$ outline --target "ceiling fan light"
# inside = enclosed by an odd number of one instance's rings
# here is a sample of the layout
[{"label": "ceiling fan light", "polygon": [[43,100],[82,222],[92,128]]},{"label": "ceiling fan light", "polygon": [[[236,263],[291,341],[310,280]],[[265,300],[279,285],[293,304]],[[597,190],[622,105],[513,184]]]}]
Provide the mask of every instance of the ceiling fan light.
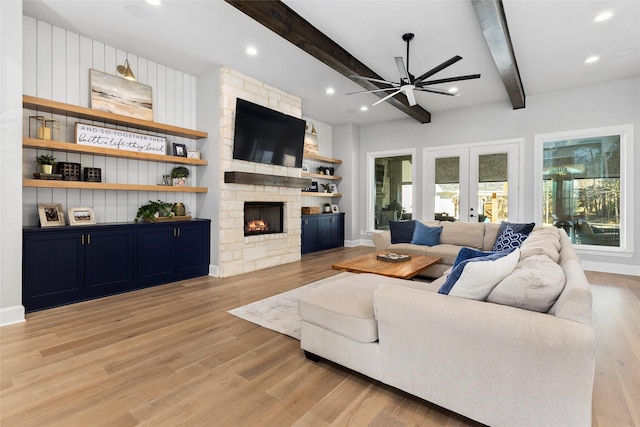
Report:
[{"label": "ceiling fan light", "polygon": [[609,20],[613,15],[613,13],[609,11],[605,11],[600,13],[593,19],[593,22],[603,22]]},{"label": "ceiling fan light", "polygon": [[458,92],[458,88],[456,87],[452,87],[448,89],[448,92],[454,94],[456,94]]},{"label": "ceiling fan light", "polygon": [[360,111],[364,111],[363,112],[368,110],[368,107],[366,106],[361,106],[360,109]]}]

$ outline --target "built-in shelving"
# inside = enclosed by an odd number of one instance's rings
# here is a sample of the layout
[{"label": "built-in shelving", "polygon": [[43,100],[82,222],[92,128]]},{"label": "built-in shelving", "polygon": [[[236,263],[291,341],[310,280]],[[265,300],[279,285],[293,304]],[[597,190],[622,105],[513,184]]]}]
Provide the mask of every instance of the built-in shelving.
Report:
[{"label": "built-in shelving", "polygon": [[342,164],[342,160],[323,156],[306,152],[302,155],[306,158],[316,160],[323,162],[334,164]]},{"label": "built-in shelving", "polygon": [[303,172],[302,175],[304,177],[320,179],[331,180],[335,180],[339,181],[342,180],[342,177],[333,175],[329,175],[312,173]]},{"label": "built-in shelving", "polygon": [[23,147],[28,148],[47,149],[86,154],[92,154],[110,157],[126,158],[140,160],[186,164],[195,165],[208,165],[207,161],[203,159],[195,159],[183,157],[128,151],[72,143],[30,138],[23,138]]},{"label": "built-in shelving", "polygon": [[93,121],[102,121],[106,123],[118,125],[134,127],[139,129],[192,139],[203,139],[209,137],[206,132],[199,131],[161,123],[120,115],[84,107],[68,104],[51,100],[24,95],[23,98],[23,108],[83,119]]},{"label": "built-in shelving", "polygon": [[333,198],[336,197],[342,197],[342,193],[328,193],[314,192],[302,191],[302,195],[308,196],[325,197]]},{"label": "built-in shelving", "polygon": [[80,189],[103,190],[143,191],[172,192],[195,193],[205,193],[209,190],[205,187],[186,187],[158,185],[129,184],[97,182],[75,181],[53,180],[29,179],[23,179],[23,187],[50,188]]}]

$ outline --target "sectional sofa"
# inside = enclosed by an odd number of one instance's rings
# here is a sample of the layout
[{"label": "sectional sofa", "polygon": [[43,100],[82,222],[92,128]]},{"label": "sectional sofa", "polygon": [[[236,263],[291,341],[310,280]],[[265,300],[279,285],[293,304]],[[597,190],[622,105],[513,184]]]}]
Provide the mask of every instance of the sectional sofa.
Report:
[{"label": "sectional sofa", "polygon": [[[517,259],[514,269],[492,289],[486,299],[476,300],[437,293],[452,273],[430,282],[401,280],[370,274],[344,276],[301,297],[297,303],[301,320],[301,347],[309,358],[316,361],[324,358],[482,423],[493,426],[590,426],[595,360],[595,341],[591,318],[591,292],[579,260],[566,234],[554,228],[534,230],[511,256]],[[480,224],[486,232],[481,236],[472,232],[459,234],[468,236],[471,246],[487,248],[483,242],[491,240],[486,230],[493,235],[494,225]],[[549,282],[560,283],[560,293],[550,298],[544,295]],[[442,239],[448,239],[445,227],[442,231]],[[413,248],[429,251],[435,248]],[[475,231],[479,225],[468,226]]]}]

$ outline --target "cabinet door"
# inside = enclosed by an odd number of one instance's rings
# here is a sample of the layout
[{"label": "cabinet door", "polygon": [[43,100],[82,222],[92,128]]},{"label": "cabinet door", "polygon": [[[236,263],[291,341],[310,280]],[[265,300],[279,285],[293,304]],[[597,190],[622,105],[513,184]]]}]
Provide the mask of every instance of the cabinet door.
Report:
[{"label": "cabinet door", "polygon": [[23,303],[27,312],[44,308],[52,307],[81,300],[83,296],[84,252],[81,242],[82,232],[57,232],[50,230],[43,230],[42,232],[25,234],[23,242]]},{"label": "cabinet door", "polygon": [[152,284],[157,284],[166,283],[172,280],[175,270],[175,256],[176,252],[175,239],[175,228],[172,224],[168,225],[164,224],[151,224],[142,226],[138,230],[137,249],[138,271],[138,286],[146,286]]},{"label": "cabinet door", "polygon": [[331,247],[331,231],[333,215],[324,215],[319,217],[318,222],[318,244],[320,250],[325,249]]},{"label": "cabinet door", "polygon": [[339,247],[344,246],[344,214],[338,214],[334,215],[331,221],[331,242],[333,247]]},{"label": "cabinet door", "polygon": [[210,253],[210,222],[204,222],[202,223],[176,223],[177,235],[175,239],[176,245],[176,266],[177,280],[207,275],[209,271]]},{"label": "cabinet door", "polygon": [[84,240],[85,256],[85,291],[88,296],[96,296],[105,295],[126,290],[133,287],[134,273],[134,230],[125,228],[100,231],[94,231],[86,232]]},{"label": "cabinet door", "polygon": [[302,242],[301,253],[304,254],[312,252],[316,250],[318,243],[318,220],[316,216],[302,216]]}]

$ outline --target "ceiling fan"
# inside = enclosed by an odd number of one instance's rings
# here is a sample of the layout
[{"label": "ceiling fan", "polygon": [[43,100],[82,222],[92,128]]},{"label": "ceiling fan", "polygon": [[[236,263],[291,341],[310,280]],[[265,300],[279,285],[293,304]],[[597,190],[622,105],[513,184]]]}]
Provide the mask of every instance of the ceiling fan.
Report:
[{"label": "ceiling fan", "polygon": [[428,71],[416,78],[409,71],[409,44],[414,37],[414,33],[407,33],[402,36],[407,45],[407,63],[406,68],[402,57],[395,57],[395,61],[400,75],[400,82],[394,82],[388,81],[356,75],[350,75],[351,78],[389,85],[389,87],[348,93],[347,95],[365,93],[373,93],[391,91],[393,92],[374,103],[376,105],[402,92],[406,95],[410,106],[416,105],[414,90],[452,96],[456,94],[439,89],[427,87],[429,86],[439,84],[480,78],[481,74],[475,74],[448,78],[431,80],[425,80],[462,59],[463,58],[457,55]]}]

